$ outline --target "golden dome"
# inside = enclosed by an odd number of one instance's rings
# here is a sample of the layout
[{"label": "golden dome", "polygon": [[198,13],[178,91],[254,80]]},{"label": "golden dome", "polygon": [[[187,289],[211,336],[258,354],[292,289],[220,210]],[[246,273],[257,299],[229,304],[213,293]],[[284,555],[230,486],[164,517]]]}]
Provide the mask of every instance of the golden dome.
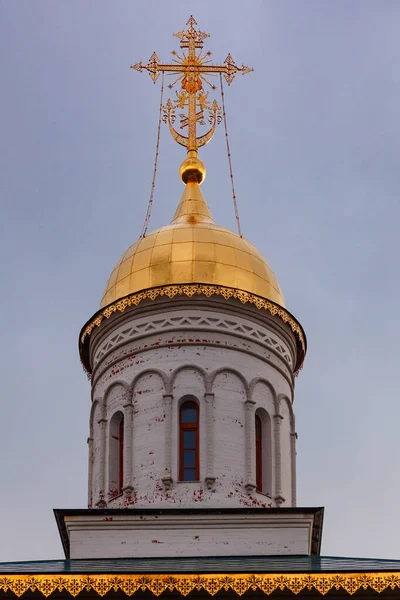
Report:
[{"label": "golden dome", "polygon": [[[154,231],[139,240],[128,249],[114,268],[108,281],[101,302],[101,309],[128,295],[147,289],[170,285],[198,283],[222,286],[242,290],[269,300],[283,307],[285,306],[284,299],[275,275],[263,257],[251,243],[229,230],[219,226],[214,221],[198,184],[205,176],[204,165],[199,161],[198,168],[191,164],[181,168],[181,177],[188,173],[187,182],[182,197],[171,224]],[[202,176],[197,176],[201,170]]]}]

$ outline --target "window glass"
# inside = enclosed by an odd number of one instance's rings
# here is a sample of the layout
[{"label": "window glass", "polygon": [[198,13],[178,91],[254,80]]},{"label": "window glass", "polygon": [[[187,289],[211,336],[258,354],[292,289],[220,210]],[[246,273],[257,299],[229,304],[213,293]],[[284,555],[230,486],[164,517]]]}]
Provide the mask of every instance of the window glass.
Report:
[{"label": "window glass", "polygon": [[196,479],[196,473],[195,469],[184,469],[183,472],[183,481],[195,481]]},{"label": "window glass", "polygon": [[183,457],[183,466],[185,470],[188,467],[195,468],[196,452],[195,450],[184,450]]},{"label": "window glass", "polygon": [[196,423],[197,421],[197,405],[193,402],[187,402],[182,406],[181,413],[181,422],[184,423]]},{"label": "window glass", "polygon": [[197,403],[191,400],[188,400],[181,405],[179,413],[180,421],[180,435],[179,476],[181,481],[197,481],[199,477],[199,407]]},{"label": "window glass", "polygon": [[195,441],[196,435],[194,430],[184,430],[183,433],[183,444],[184,448],[194,448],[195,446]]},{"label": "window glass", "polygon": [[263,492],[262,469],[262,423],[260,417],[256,414],[255,421],[255,435],[256,465],[256,485],[257,491]]}]

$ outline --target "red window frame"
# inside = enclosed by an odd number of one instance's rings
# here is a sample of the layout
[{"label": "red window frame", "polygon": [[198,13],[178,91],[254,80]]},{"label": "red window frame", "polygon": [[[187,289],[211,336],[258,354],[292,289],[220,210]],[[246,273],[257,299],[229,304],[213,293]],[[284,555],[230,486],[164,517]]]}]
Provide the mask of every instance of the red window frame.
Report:
[{"label": "red window frame", "polygon": [[124,418],[122,415],[119,425],[119,471],[118,478],[119,484],[118,488],[119,493],[122,493],[124,482],[123,483],[124,475]]},{"label": "red window frame", "polygon": [[[179,481],[199,481],[199,407],[196,401],[191,400],[187,400],[180,405],[179,416],[179,427],[180,431],[179,452]],[[196,422],[187,423],[182,421],[182,416],[184,408],[190,408],[196,410]],[[184,456],[185,450],[191,451],[195,451],[195,463],[194,467],[184,467]],[[184,447],[184,431],[195,431],[194,440],[194,447]],[[195,479],[185,479],[185,470],[195,470]]]},{"label": "red window frame", "polygon": [[263,485],[262,468],[262,422],[260,416],[256,414],[255,419],[255,439],[256,461],[256,487],[257,491],[262,492]]}]

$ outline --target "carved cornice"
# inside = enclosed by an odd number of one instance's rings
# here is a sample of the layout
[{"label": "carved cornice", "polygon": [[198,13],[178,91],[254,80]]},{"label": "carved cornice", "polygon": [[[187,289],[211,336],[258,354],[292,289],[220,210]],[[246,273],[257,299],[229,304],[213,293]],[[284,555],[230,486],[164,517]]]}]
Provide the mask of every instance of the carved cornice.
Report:
[{"label": "carved cornice", "polygon": [[56,592],[66,591],[74,597],[83,592],[93,592],[101,596],[111,591],[124,593],[129,596],[135,593],[148,591],[157,596],[166,591],[177,592],[184,596],[193,591],[204,591],[213,596],[220,591],[231,591],[241,595],[249,591],[259,591],[267,595],[276,592],[289,591],[297,595],[304,590],[316,591],[323,596],[332,590],[342,591],[352,595],[359,591],[370,590],[379,593],[389,590],[400,590],[400,572],[371,572],[358,573],[277,574],[276,574],[174,574],[118,575],[112,574],[80,575],[64,574],[42,575],[6,575],[0,578],[0,590],[6,593],[11,592],[20,598],[25,592],[38,592],[46,597]]},{"label": "carved cornice", "polygon": [[253,304],[257,309],[268,311],[271,315],[279,318],[290,327],[296,338],[299,351],[298,360],[296,367],[296,373],[301,369],[306,350],[306,341],[302,327],[292,315],[283,308],[264,298],[238,289],[225,287],[217,285],[195,284],[182,285],[163,286],[142,291],[125,297],[99,311],[82,329],[79,342],[81,359],[86,371],[90,373],[90,366],[87,359],[87,346],[88,338],[95,327],[99,327],[104,319],[108,319],[116,312],[123,312],[131,306],[138,306],[144,299],[153,301],[160,297],[174,298],[178,296],[185,296],[189,298],[198,295],[203,295],[209,298],[216,295],[228,300],[233,299],[239,300],[243,304]]}]

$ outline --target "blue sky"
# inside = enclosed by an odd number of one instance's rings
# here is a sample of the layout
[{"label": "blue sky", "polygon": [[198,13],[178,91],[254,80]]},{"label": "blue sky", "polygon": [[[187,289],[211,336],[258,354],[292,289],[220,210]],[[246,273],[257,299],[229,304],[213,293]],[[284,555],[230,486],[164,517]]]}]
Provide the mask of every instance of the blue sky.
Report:
[{"label": "blue sky", "polygon": [[[278,277],[289,309],[305,327],[310,351],[297,382],[295,405],[298,435],[298,505],[326,507],[322,554],[398,558],[399,439],[398,345],[399,335],[399,222],[400,90],[399,43],[400,3],[395,0],[260,0],[137,2],[130,0],[1,0],[0,5],[1,220],[0,225],[2,342],[0,348],[2,434],[0,438],[0,561],[62,557],[62,551],[51,508],[87,506],[87,446],[90,388],[79,363],[77,344],[79,329],[97,309],[104,285],[120,254],[138,237],[146,211],[154,159],[159,93],[146,74],[129,70],[130,63],[147,60],[154,50],[164,59],[178,44],[172,33],[182,29],[191,12],[211,37],[206,43],[219,63],[230,51],[237,62],[254,66],[255,72],[237,80],[225,91],[235,180],[243,233],[267,258]],[[235,229],[223,128],[201,155],[209,171],[203,189],[217,223]],[[182,192],[177,170],[184,155],[163,127],[151,229],[169,222]]]}]

